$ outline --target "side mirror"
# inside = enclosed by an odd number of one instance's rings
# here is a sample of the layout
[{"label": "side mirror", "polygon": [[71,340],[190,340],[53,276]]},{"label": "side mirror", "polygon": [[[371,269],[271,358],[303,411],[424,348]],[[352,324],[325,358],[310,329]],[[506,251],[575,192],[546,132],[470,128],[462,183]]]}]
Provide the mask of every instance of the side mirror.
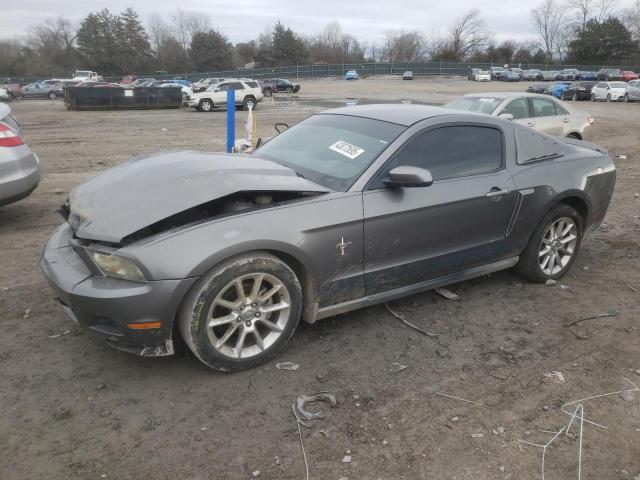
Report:
[{"label": "side mirror", "polygon": [[498,115],[498,117],[506,120],[513,121],[514,119],[514,118],[513,114],[509,113],[502,113]]},{"label": "side mirror", "polygon": [[410,166],[399,166],[394,168],[389,172],[388,177],[384,182],[386,186],[391,188],[414,187],[426,187],[433,184],[433,179],[431,173],[426,169]]}]

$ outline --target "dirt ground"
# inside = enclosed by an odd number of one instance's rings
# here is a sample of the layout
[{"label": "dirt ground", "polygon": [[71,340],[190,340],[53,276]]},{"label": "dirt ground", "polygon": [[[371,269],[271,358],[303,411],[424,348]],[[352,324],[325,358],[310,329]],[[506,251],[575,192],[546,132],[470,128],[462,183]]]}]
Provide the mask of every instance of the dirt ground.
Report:
[{"label": "dirt ground", "polygon": [[[305,479],[305,463],[291,405],[299,395],[326,391],[337,395],[337,407],[315,405],[329,416],[300,431],[312,480],[398,479],[541,479],[542,449],[519,441],[545,445],[571,418],[560,410],[563,404],[609,392],[633,389],[640,381],[640,104],[579,104],[595,116],[595,140],[616,155],[617,187],[605,224],[586,240],[571,272],[555,286],[531,285],[507,271],[450,286],[461,300],[451,302],[431,291],[392,302],[393,308],[409,320],[439,335],[429,339],[399,322],[381,305],[301,326],[283,354],[267,365],[234,375],[210,371],[190,355],[155,359],[140,358],[112,350],[94,336],[77,330],[54,300],[37,264],[44,241],[62,220],[55,211],[71,188],[87,178],[134,155],[168,149],[223,150],[225,113],[199,113],[189,109],[160,111],[67,112],[61,102],[33,100],[10,104],[24,128],[28,143],[42,160],[42,184],[28,199],[0,209],[0,469],[0,480],[69,479]],[[580,443],[583,479],[640,479],[640,391],[629,391],[582,402],[586,418],[607,428],[585,423],[581,438],[578,420],[546,450],[546,479],[577,479]],[[274,122],[294,123],[309,115],[352,98],[379,102],[409,100],[438,104],[469,91],[526,89],[526,84],[478,84],[459,79],[401,81],[380,78],[348,82],[337,80],[302,81],[300,94],[266,99],[257,110],[259,135],[272,136]],[[274,366],[279,360],[299,363],[298,371],[280,371]],[[605,313],[615,313],[566,327],[570,321]],[[239,113],[237,129],[242,133],[247,114]]]}]

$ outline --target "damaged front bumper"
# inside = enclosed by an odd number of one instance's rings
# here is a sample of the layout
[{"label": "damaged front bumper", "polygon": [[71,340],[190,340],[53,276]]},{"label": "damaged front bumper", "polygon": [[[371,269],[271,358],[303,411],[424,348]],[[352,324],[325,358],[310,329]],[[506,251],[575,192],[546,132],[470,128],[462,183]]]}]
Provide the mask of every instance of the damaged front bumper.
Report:
[{"label": "damaged front bumper", "polygon": [[[180,303],[196,279],[166,280],[135,282],[97,275],[78,252],[79,247],[73,243],[73,231],[66,223],[56,230],[45,246],[39,265],[56,294],[56,298],[73,321],[82,327],[104,338],[110,346],[130,353],[146,356],[161,356],[173,354],[173,329],[175,317]],[[160,327],[151,329],[137,329],[134,324],[160,322]]]}]

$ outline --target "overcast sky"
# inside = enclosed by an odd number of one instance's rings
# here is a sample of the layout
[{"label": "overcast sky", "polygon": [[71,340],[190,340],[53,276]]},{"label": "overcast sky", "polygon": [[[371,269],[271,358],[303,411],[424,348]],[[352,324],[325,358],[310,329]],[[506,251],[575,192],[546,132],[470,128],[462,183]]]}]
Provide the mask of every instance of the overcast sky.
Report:
[{"label": "overcast sky", "polygon": [[[427,35],[435,31],[443,30],[460,15],[472,8],[478,8],[489,29],[498,41],[506,39],[526,40],[534,37],[529,20],[529,11],[537,2],[514,0],[395,0],[384,2],[341,0],[295,0],[291,1],[257,0],[183,0],[179,2],[160,2],[156,0],[111,0],[108,4],[111,12],[119,12],[132,5],[145,22],[150,13],[157,12],[168,19],[178,6],[184,10],[199,11],[210,15],[215,28],[226,34],[233,43],[255,39],[266,27],[278,20],[300,33],[309,34],[318,33],[329,21],[338,20],[344,31],[369,42],[379,41],[387,30],[416,30]],[[18,37],[26,33],[29,26],[60,15],[77,23],[90,12],[104,8],[105,2],[97,0],[3,0],[0,18],[0,38]],[[633,0],[618,0],[619,9],[630,5]]]}]

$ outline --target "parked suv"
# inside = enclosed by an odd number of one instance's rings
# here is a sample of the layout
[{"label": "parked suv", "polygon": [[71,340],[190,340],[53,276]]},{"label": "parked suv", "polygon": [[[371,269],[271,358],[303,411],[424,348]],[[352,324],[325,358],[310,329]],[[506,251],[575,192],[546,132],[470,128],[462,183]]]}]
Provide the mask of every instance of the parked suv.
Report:
[{"label": "parked suv", "polygon": [[25,143],[19,126],[8,105],[0,103],[0,206],[12,203],[28,196],[38,185],[40,178],[40,167],[38,158]]},{"label": "parked suv", "polygon": [[602,81],[609,81],[622,80],[622,71],[617,68],[606,68],[602,67],[597,73],[597,80]]},{"label": "parked suv", "polygon": [[235,90],[235,99],[236,107],[241,107],[245,110],[257,107],[257,103],[262,101],[264,96],[261,88],[257,81],[249,80],[245,81],[235,80],[231,80],[209,86],[205,91],[191,94],[187,102],[188,105],[202,111],[208,112],[220,107],[225,107],[227,103],[227,90]]}]

